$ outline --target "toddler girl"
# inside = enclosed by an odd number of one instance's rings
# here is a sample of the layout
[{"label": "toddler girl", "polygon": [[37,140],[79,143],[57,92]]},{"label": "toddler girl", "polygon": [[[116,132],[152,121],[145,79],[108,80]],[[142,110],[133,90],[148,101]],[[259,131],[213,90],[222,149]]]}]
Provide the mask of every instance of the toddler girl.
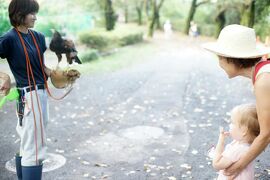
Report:
[{"label": "toddler girl", "polygon": [[[213,167],[217,170],[219,170],[218,180],[226,180],[229,178],[223,174],[223,170],[227,168],[235,162],[239,160],[241,156],[243,156],[248,150],[250,146],[253,141],[260,133],[260,129],[255,105],[246,104],[235,107],[232,111],[230,128],[229,132],[225,132],[222,127],[220,130],[219,139],[216,146],[215,153],[212,163]],[[252,161],[246,168],[239,173],[235,180],[254,180],[254,167]],[[226,145],[224,150],[225,138],[229,136],[234,140],[230,144]]]}]

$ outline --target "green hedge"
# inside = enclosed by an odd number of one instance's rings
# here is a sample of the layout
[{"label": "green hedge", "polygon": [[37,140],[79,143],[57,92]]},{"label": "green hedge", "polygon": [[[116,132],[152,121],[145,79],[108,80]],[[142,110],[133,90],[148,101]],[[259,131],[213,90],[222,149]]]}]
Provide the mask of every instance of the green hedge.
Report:
[{"label": "green hedge", "polygon": [[90,31],[86,31],[79,34],[79,41],[91,48],[98,49],[96,50],[102,51],[106,51],[117,47],[129,45],[141,42],[143,41],[143,32],[139,29],[119,28],[113,31],[107,31],[98,29]]},{"label": "green hedge", "polygon": [[124,36],[120,38],[119,39],[119,43],[121,46],[125,46],[134,44],[140,42],[144,41],[143,40],[143,33],[139,32],[137,33],[131,34]]},{"label": "green hedge", "polygon": [[110,46],[115,42],[115,38],[113,37],[111,37],[107,34],[103,32],[93,31],[89,32],[86,32],[80,33],[79,38],[80,42],[86,45],[91,48],[97,49],[101,51],[105,51],[105,50],[109,49]]},{"label": "green hedge", "polygon": [[83,63],[92,61],[98,59],[99,57],[98,51],[95,49],[90,49],[92,50],[88,50],[82,53],[82,56],[81,54],[80,58],[82,62]]}]

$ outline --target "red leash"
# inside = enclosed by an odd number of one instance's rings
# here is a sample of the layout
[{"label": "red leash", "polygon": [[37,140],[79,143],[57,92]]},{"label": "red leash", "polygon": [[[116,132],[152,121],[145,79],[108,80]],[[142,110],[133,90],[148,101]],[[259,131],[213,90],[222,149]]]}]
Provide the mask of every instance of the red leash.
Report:
[{"label": "red leash", "polygon": [[40,117],[41,134],[42,142],[42,147],[44,144],[43,137],[43,133],[42,120],[41,122],[42,115],[40,107],[39,100],[37,93],[36,84],[35,78],[34,78],[32,69],[28,53],[23,39],[21,35],[17,29],[16,30],[18,35],[24,50],[25,55],[26,59],[27,74],[28,78],[28,82],[30,89],[31,105],[33,113],[35,129],[35,134],[34,134],[36,150],[36,163],[38,166],[38,153],[37,136],[37,131],[36,118],[35,111],[33,103],[32,87],[30,79],[30,75],[31,75],[34,85],[35,94],[36,94],[37,101]]},{"label": "red leash", "polygon": [[[36,81],[35,80],[32,69],[31,64],[25,43],[21,35],[17,29],[15,28],[20,40],[23,47],[26,59],[27,74],[28,78],[28,83],[30,88],[31,104],[33,111],[34,120],[35,128],[35,137],[36,155],[36,162],[38,165],[38,156],[37,137],[37,136],[36,117],[33,103],[32,90],[32,88],[30,78],[31,75],[34,84],[34,88],[37,100],[38,107],[40,116],[40,126],[41,130],[42,146],[44,145],[43,130],[42,121],[42,114],[40,106],[39,99],[37,93]],[[62,97],[57,98],[53,96],[49,89],[44,70],[44,68],[41,55],[40,50],[35,37],[31,30],[29,30],[36,48],[38,52],[38,56],[45,84],[45,86],[46,90],[50,97],[56,100],[60,100],[67,96],[71,91],[72,90],[72,86]]]}]

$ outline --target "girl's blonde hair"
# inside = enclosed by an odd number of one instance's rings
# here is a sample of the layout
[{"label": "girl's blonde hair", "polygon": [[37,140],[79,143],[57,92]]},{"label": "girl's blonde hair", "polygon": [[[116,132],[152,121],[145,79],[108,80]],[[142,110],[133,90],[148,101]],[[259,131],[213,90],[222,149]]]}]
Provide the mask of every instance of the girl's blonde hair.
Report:
[{"label": "girl's blonde hair", "polygon": [[244,104],[238,106],[233,109],[234,113],[236,111],[239,113],[240,117],[237,123],[238,123],[239,127],[246,127],[247,129],[247,134],[249,142],[252,143],[255,138],[260,134],[260,129],[256,107],[254,104]]}]

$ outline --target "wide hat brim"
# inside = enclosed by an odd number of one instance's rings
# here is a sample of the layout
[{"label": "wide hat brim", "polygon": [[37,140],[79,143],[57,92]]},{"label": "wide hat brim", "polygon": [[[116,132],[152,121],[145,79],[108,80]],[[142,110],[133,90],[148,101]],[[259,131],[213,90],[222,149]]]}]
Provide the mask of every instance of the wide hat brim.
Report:
[{"label": "wide hat brim", "polygon": [[231,50],[227,50],[217,42],[211,42],[203,44],[203,48],[212,52],[218,55],[226,57],[236,58],[240,58],[245,59],[262,57],[263,56],[270,53],[270,48],[267,47],[262,44],[257,44],[255,48],[251,51],[239,52],[241,51],[235,52],[237,51],[232,52]]}]

